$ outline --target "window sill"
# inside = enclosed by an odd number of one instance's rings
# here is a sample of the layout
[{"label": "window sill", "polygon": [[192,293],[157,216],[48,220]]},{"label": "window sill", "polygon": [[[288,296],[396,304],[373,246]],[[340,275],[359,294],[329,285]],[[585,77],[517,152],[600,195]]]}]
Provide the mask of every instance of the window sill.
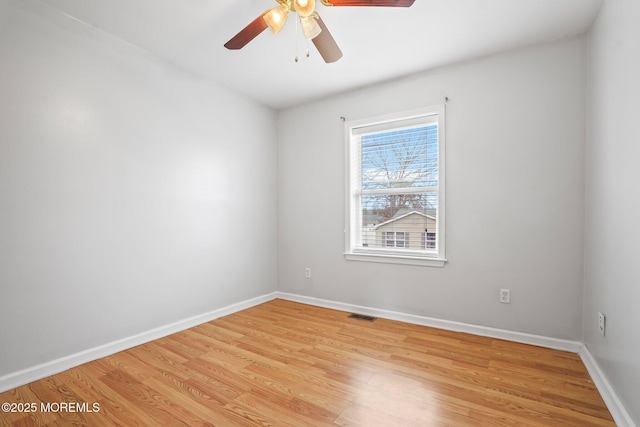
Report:
[{"label": "window sill", "polygon": [[353,261],[371,262],[421,266],[428,267],[436,267],[443,268],[447,260],[442,258],[430,258],[422,257],[402,256],[383,254],[370,254],[347,252],[349,253],[344,253],[346,260]]}]

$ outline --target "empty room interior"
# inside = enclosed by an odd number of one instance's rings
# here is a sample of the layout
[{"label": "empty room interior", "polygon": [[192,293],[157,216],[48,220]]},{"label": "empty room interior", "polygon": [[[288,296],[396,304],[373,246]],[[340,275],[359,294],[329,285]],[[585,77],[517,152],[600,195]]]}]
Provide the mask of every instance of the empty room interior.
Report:
[{"label": "empty room interior", "polygon": [[34,425],[399,426],[567,425],[586,426],[640,426],[640,166],[640,3],[635,0],[138,0],[0,0],[0,426]]}]

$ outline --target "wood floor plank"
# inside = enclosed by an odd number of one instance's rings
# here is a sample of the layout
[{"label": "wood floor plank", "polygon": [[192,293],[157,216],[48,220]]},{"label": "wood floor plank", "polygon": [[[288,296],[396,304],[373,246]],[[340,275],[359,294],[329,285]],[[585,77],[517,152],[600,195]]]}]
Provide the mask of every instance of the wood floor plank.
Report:
[{"label": "wood floor plank", "polygon": [[[94,362],[92,362],[75,368],[58,375],[71,387],[76,389],[83,402],[90,403],[98,403],[100,407],[99,417],[102,418],[106,416],[102,411],[103,405],[107,412],[113,413],[113,418],[106,419],[117,425],[148,425],[153,421],[142,412],[138,410],[138,402],[132,402],[126,399],[119,393],[105,384],[102,380],[107,374],[95,369],[99,365]],[[68,380],[70,375],[74,380]],[[83,394],[81,390],[89,391]]]},{"label": "wood floor plank", "polygon": [[300,400],[308,402],[339,414],[350,400],[351,392],[340,384],[337,385],[330,380],[322,377],[301,371],[296,372],[292,369],[281,370],[276,368],[272,368],[255,364],[247,368],[247,371],[251,373],[250,377],[258,384],[262,385],[262,389],[270,392],[272,391],[285,394]]},{"label": "wood floor plank", "polygon": [[579,356],[569,353],[518,343],[382,319],[369,322],[348,318],[348,313],[281,300],[269,302],[130,349],[0,394],[0,402],[41,404],[67,402],[99,404],[100,412],[62,411],[23,413],[0,413],[0,427],[89,425],[94,426],[293,426],[297,427],[368,426],[521,426],[534,427],[557,426],[615,426],[612,418]]},{"label": "wood floor plank", "polygon": [[[290,411],[285,410],[282,406],[274,405],[272,398],[265,399],[253,393],[249,392],[240,396],[233,403],[233,410],[239,414],[256,413],[261,414],[270,421],[268,422],[281,427],[315,427],[321,425],[331,425],[333,424],[322,423],[315,420],[311,420],[300,414]],[[278,420],[276,425],[274,420]]]}]

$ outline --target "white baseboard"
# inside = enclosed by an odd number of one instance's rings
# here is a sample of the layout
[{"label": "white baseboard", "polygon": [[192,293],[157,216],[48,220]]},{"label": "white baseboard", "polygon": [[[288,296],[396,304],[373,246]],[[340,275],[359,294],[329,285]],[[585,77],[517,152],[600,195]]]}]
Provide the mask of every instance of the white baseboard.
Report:
[{"label": "white baseboard", "polygon": [[0,377],[0,393],[67,370],[72,368],[116,353],[190,328],[216,319],[258,305],[276,298],[275,292],[236,303],[199,315],[141,333],[61,358]]},{"label": "white baseboard", "polygon": [[579,354],[589,373],[602,397],[614,420],[619,427],[637,427],[631,416],[622,403],[617,394],[609,382],[586,345],[583,345]]},{"label": "white baseboard", "polygon": [[276,292],[276,298],[348,312],[354,312],[387,319],[400,321],[419,325],[489,337],[528,344],[575,353],[579,353],[583,346],[581,342],[553,338],[518,332],[434,318],[356,305],[281,292]]}]

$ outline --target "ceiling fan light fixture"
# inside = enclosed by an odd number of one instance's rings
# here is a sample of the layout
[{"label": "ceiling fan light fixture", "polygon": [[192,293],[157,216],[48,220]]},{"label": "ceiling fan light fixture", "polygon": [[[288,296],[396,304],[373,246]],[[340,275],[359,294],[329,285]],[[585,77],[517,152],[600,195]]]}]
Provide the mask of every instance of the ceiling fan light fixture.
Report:
[{"label": "ceiling fan light fixture", "polygon": [[324,6],[350,6],[373,7],[411,7],[416,0],[276,0],[278,6],[266,11],[251,22],[224,45],[227,49],[236,50],[241,49],[269,27],[275,35],[282,29],[290,12],[298,13],[305,38],[311,40],[326,63],[334,63],[342,57],[342,52],[320,16],[315,11],[316,2],[320,1]]},{"label": "ceiling fan light fixture", "polygon": [[268,11],[263,17],[264,20],[267,24],[274,34],[278,34],[284,25],[287,19],[289,11],[284,5],[280,5]]},{"label": "ceiling fan light fixture", "polygon": [[300,17],[302,31],[306,39],[310,40],[318,36],[322,31],[316,20],[312,15],[307,17]]},{"label": "ceiling fan light fixture", "polygon": [[314,13],[315,9],[315,0],[294,0],[294,7],[296,11],[300,17],[306,17],[310,16]]}]

